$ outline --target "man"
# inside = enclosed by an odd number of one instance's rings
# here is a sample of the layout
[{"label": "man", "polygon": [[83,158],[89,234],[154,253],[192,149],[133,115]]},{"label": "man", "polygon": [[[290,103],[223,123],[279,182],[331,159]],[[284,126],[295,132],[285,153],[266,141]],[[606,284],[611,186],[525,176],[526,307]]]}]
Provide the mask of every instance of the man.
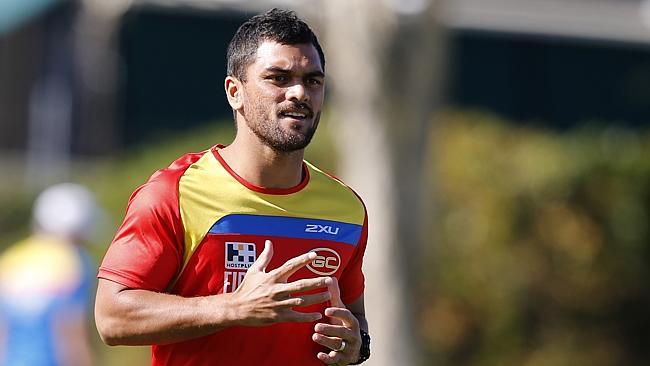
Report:
[{"label": "man", "polygon": [[109,345],[151,345],[154,365],[345,365],[363,361],[370,355],[363,301],[364,280],[361,267],[367,236],[367,216],[362,202],[348,187],[303,160],[304,151],[318,126],[324,95],[324,56],[315,34],[294,13],[275,9],[244,22],[228,47],[228,75],[225,80],[225,93],[234,113],[238,133],[229,146],[218,145],[206,151],[183,156],[166,169],[157,172],[131,196],[126,216],[100,267],[96,307],[96,323],[102,339]]},{"label": "man", "polygon": [[34,234],[7,249],[0,257],[0,365],[93,365],[89,334],[88,313],[93,286],[94,265],[81,244],[87,241],[92,232],[100,210],[91,192],[77,184],[63,183],[48,188],[41,193],[35,202],[33,212]]}]

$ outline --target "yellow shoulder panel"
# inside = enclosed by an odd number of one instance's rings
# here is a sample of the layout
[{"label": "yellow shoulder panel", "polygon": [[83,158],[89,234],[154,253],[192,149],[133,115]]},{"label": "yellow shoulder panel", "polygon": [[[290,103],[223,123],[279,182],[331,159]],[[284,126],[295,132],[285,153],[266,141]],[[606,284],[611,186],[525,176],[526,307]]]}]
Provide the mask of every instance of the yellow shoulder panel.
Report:
[{"label": "yellow shoulder panel", "polygon": [[181,216],[185,230],[184,266],[215,222],[228,215],[241,214],[303,218],[329,220],[358,225],[362,225],[365,217],[365,209],[361,201],[346,185],[322,172],[311,164],[307,163],[310,180],[302,190],[289,194],[267,194],[254,191],[246,187],[231,175],[214,156],[212,151],[208,151],[202,157],[189,167],[179,181],[179,203]]}]

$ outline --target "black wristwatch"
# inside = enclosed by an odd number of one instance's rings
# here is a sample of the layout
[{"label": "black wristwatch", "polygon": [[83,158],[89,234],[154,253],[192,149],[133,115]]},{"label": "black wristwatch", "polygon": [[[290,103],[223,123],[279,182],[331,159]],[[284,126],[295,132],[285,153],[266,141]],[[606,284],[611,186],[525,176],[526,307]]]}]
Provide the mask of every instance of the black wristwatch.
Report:
[{"label": "black wristwatch", "polygon": [[369,359],[370,355],[370,345],[371,339],[368,333],[363,330],[360,330],[360,333],[362,342],[360,350],[360,356],[358,360],[354,363],[349,364],[351,365],[356,365],[360,364]]}]

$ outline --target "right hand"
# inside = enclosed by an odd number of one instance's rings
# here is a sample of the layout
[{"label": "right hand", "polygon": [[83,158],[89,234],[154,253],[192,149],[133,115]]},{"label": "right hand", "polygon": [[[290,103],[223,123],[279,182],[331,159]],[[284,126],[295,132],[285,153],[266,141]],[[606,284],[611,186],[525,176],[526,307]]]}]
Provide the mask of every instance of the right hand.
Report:
[{"label": "right hand", "polygon": [[240,325],[253,326],[260,326],[282,322],[312,322],[322,318],[322,314],[318,312],[312,313],[297,312],[291,308],[298,306],[307,306],[324,302],[330,300],[330,291],[325,291],[314,294],[296,296],[292,296],[293,293],[308,291],[321,288],[326,288],[331,285],[332,279],[328,277],[322,277],[307,279],[302,279],[292,282],[287,282],[290,276],[315,259],[317,253],[309,252],[292,258],[276,269],[266,272],[266,268],[270,262],[273,255],[273,247],[270,240],[266,240],[264,250],[248,270],[242,282],[232,295],[232,300]]}]

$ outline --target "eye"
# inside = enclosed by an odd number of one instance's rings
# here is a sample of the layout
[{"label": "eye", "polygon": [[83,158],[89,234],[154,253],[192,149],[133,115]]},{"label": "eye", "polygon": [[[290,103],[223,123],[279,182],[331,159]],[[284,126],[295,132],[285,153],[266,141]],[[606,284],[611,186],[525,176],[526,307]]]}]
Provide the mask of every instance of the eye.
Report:
[{"label": "eye", "polygon": [[322,85],[323,81],[321,79],[315,78],[310,78],[306,80],[307,85],[314,86],[318,86]]},{"label": "eye", "polygon": [[278,74],[276,75],[271,75],[267,77],[269,79],[275,82],[280,83],[286,82],[288,79],[289,78],[285,75]]}]

